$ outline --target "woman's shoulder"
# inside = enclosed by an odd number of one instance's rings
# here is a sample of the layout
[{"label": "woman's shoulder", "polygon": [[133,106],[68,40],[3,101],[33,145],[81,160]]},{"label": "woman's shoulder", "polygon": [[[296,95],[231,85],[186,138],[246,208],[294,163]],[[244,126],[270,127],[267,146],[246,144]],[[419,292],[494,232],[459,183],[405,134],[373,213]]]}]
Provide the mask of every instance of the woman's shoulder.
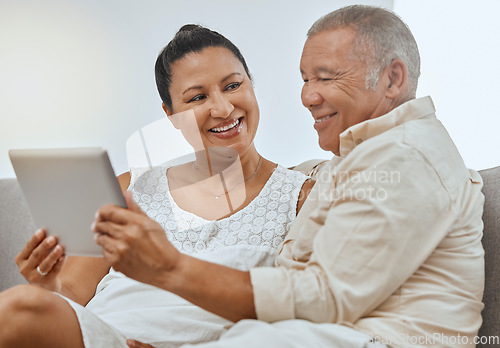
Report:
[{"label": "woman's shoulder", "polygon": [[301,171],[294,170],[290,168],[287,168],[279,164],[276,167],[275,171],[275,175],[280,176],[284,176],[287,180],[285,181],[287,181],[291,180],[296,181],[301,184],[306,180],[308,179],[308,176]]},{"label": "woman's shoulder", "polygon": [[131,172],[129,171],[130,172],[125,172],[121,174],[117,177],[117,180],[119,184],[121,190],[124,194],[127,191],[131,181]]},{"label": "woman's shoulder", "polygon": [[302,170],[297,170],[294,168],[285,168],[279,165],[278,165],[277,169],[279,168],[280,171],[290,179],[288,181],[294,182],[296,187],[296,213],[298,213],[303,205],[315,183],[315,181],[308,175]]}]

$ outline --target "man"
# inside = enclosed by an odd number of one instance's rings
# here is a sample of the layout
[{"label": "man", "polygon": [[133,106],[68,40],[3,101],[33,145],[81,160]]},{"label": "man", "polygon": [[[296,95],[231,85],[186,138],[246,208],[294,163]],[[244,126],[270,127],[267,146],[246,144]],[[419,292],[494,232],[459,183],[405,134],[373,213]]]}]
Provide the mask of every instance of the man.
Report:
[{"label": "man", "polygon": [[[457,347],[472,346],[481,322],[483,282],[482,209],[481,178],[476,172],[467,170],[459,154],[444,128],[434,115],[434,107],[430,98],[415,99],[420,64],[417,46],[410,31],[398,17],[386,10],[365,6],[350,6],[333,12],[319,19],[310,30],[303,50],[300,68],[303,79],[302,101],[314,118],[320,146],[337,155],[317,173],[317,181],[293,226],[278,257],[276,268],[258,268],[242,272],[190,258],[176,252],[155,224],[146,217],[128,196],[129,211],[109,206],[101,208],[95,227],[97,242],[103,246],[105,256],[115,268],[134,278],[169,290],[208,310],[237,322],[219,341],[201,345],[205,347],[321,347],[422,346]],[[154,239],[167,252],[143,256],[141,246]],[[150,274],[144,272],[145,264],[155,272]],[[132,341],[130,347],[148,346]],[[118,226],[116,234],[110,226]]]}]

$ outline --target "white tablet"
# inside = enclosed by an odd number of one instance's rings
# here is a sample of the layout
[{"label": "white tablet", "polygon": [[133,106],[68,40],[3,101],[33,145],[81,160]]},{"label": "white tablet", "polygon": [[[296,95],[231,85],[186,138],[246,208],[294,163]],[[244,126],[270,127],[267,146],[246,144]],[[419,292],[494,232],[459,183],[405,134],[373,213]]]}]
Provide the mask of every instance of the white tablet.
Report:
[{"label": "white tablet", "polygon": [[96,212],[103,204],[113,204],[124,207],[126,205],[106,150],[99,148],[72,148],[68,149],[15,149],[8,152],[20,186],[29,207],[36,226],[47,229],[48,234],[57,236],[60,243],[65,246],[66,254],[84,256],[102,256],[101,247],[95,244],[91,227]]}]

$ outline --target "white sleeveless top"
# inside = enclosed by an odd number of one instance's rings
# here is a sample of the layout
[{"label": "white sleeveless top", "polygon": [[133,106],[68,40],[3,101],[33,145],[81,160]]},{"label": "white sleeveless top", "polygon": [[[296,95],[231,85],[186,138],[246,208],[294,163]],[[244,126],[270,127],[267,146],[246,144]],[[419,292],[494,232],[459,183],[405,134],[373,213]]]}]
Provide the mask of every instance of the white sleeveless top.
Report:
[{"label": "white sleeveless top", "polygon": [[[261,266],[273,266],[278,249],[296,216],[297,200],[302,186],[307,177],[301,173],[278,166],[273,173],[257,197],[241,210],[226,218],[219,220],[210,221],[183,210],[176,204],[169,191],[165,167],[155,167],[145,172],[140,170],[131,170],[131,184],[129,188],[133,193],[134,199],[147,214],[164,228],[171,243],[182,252],[204,260],[243,270]],[[98,284],[95,297],[85,307],[126,337],[140,340],[158,347],[173,347],[186,343],[193,343],[217,339],[227,325],[232,322],[204,310],[169,292],[133,280],[112,269]],[[91,330],[82,330],[83,334]]]}]

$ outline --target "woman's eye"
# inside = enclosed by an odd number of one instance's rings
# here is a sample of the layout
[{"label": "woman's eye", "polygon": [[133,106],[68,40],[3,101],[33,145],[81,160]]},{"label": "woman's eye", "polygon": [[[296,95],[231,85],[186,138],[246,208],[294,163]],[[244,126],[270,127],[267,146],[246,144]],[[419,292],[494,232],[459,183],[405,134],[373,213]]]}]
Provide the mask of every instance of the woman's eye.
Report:
[{"label": "woman's eye", "polygon": [[207,97],[204,95],[196,95],[196,96],[192,98],[187,102],[189,102],[199,101],[204,99]]},{"label": "woman's eye", "polygon": [[233,90],[238,88],[238,87],[242,84],[238,82],[234,82],[229,84],[228,84],[225,89],[226,90]]}]

